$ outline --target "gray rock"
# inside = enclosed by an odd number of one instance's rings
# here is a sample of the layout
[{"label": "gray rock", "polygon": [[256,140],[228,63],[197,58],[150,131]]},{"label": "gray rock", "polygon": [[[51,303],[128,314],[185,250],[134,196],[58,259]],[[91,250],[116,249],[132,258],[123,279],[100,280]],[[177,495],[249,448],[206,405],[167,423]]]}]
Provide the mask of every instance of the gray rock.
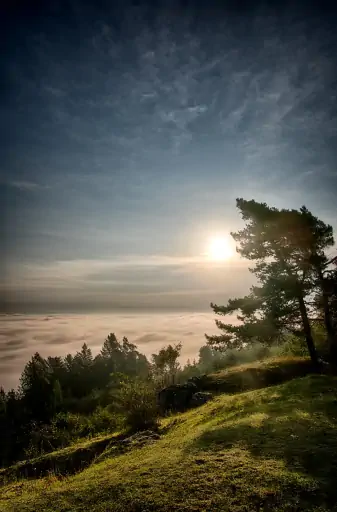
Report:
[{"label": "gray rock", "polygon": [[190,407],[195,407],[200,406],[212,399],[212,394],[207,392],[198,392],[194,394],[193,395],[190,402]]},{"label": "gray rock", "polygon": [[188,382],[185,384],[178,384],[169,386],[161,390],[158,394],[158,402],[159,406],[163,411],[174,410],[178,411],[188,408],[193,395],[197,390],[197,386],[192,382]]}]

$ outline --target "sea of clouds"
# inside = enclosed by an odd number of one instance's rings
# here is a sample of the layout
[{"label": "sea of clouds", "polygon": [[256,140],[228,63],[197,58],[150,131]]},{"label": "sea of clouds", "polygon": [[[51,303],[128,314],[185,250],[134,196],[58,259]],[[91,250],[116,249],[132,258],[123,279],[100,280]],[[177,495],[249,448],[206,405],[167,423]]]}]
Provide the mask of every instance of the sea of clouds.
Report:
[{"label": "sea of clouds", "polygon": [[94,355],[99,351],[105,339],[110,332],[114,332],[119,339],[126,335],[138,347],[139,351],[148,356],[156,352],[163,346],[172,343],[182,342],[181,363],[198,356],[198,349],[205,343],[204,333],[215,333],[217,329],[214,323],[214,316],[213,312],[197,313],[177,313],[169,312],[147,313],[78,314],[40,315],[1,315],[0,340],[0,385],[7,389],[18,385],[20,375],[25,364],[36,351],[45,357],[58,355],[63,356],[69,353],[75,353],[86,342],[92,350]]}]

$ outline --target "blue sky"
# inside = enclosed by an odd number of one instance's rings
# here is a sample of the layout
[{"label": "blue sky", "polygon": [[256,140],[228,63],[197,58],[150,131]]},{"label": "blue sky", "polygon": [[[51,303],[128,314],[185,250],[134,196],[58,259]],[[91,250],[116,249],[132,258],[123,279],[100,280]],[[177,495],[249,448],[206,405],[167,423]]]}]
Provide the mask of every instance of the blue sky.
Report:
[{"label": "blue sky", "polygon": [[3,221],[1,256],[3,300],[20,310],[33,304],[36,309],[64,309],[132,307],[205,308],[212,301],[245,292],[250,282],[245,267],[236,260],[212,268],[199,262],[210,235],[234,230],[241,224],[235,208],[235,197],[255,198],[279,207],[298,207],[304,204],[336,227],[337,166],[336,46],[335,20],[304,8],[268,10],[262,6],[239,12],[223,8],[217,11],[176,2],[137,5],[116,2],[91,4],[77,1],[51,2],[37,10],[11,9],[2,21],[7,41],[1,57],[3,84],[0,105],[2,122],[0,196]]}]

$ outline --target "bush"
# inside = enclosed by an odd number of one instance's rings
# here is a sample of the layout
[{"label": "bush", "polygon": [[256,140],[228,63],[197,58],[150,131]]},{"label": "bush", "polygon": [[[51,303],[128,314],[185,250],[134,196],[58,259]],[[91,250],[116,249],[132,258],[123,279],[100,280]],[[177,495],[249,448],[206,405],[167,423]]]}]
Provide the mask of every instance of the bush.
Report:
[{"label": "bush", "polygon": [[30,458],[39,456],[67,446],[78,439],[90,435],[92,430],[90,426],[89,418],[79,414],[67,413],[58,413],[53,419],[50,424],[42,424],[32,423],[30,428],[28,444],[24,451],[26,457]]},{"label": "bush", "polygon": [[76,439],[106,432],[111,432],[117,429],[120,424],[120,418],[113,413],[109,412],[108,408],[98,407],[91,415],[85,416],[80,414],[68,413],[59,413],[54,419],[52,423],[56,429],[68,432],[72,439]]},{"label": "bush", "polygon": [[320,324],[315,322],[312,326],[312,333],[314,341],[314,342],[319,353],[323,358],[329,359],[329,345],[327,341],[327,333],[324,326]]},{"label": "bush", "polygon": [[87,415],[93,413],[100,404],[101,398],[101,391],[93,390],[90,394],[81,398],[71,397],[64,400],[62,406],[62,410],[66,412],[70,412],[76,414]]},{"label": "bush", "polygon": [[308,356],[308,350],[307,345],[304,338],[290,334],[284,336],[283,342],[279,348],[279,356],[295,356],[304,357]]},{"label": "bush", "polygon": [[56,428],[61,431],[68,432],[71,439],[76,439],[87,436],[90,432],[89,423],[89,417],[82,415],[78,413],[73,413],[70,412],[66,413],[60,413],[55,416],[52,423]]},{"label": "bush", "polygon": [[56,450],[67,446],[71,441],[71,435],[68,431],[59,428],[53,423],[49,425],[40,425],[32,422],[31,426],[31,430],[29,434],[29,439],[27,447],[24,449],[24,453],[27,458],[33,458]]},{"label": "bush", "polygon": [[109,412],[108,408],[98,407],[91,416],[88,417],[89,428],[91,433],[94,434],[106,432],[112,432],[116,430],[120,426],[121,422],[120,418],[116,414]]},{"label": "bush", "polygon": [[[308,357],[308,349],[307,344],[304,337],[299,335],[297,336],[293,334],[288,334],[284,336],[282,341],[278,348],[278,355],[283,356],[291,356]],[[312,334],[315,345],[318,352],[320,356],[324,358],[328,356],[328,351],[327,336],[324,327],[317,324],[313,323],[312,328]]]},{"label": "bush", "polygon": [[117,396],[119,407],[124,416],[124,422],[126,427],[132,431],[139,431],[151,429],[156,429],[158,425],[159,410],[157,405],[155,388],[152,382],[135,379],[137,380],[123,382]]}]

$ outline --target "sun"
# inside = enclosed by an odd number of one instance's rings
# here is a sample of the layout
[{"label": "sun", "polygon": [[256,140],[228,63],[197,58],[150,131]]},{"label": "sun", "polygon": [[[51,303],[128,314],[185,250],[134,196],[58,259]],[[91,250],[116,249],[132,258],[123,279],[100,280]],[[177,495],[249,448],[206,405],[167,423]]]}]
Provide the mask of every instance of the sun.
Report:
[{"label": "sun", "polygon": [[208,258],[214,261],[223,261],[227,260],[233,256],[234,252],[231,242],[228,237],[222,236],[217,236],[210,239],[207,254]]}]

